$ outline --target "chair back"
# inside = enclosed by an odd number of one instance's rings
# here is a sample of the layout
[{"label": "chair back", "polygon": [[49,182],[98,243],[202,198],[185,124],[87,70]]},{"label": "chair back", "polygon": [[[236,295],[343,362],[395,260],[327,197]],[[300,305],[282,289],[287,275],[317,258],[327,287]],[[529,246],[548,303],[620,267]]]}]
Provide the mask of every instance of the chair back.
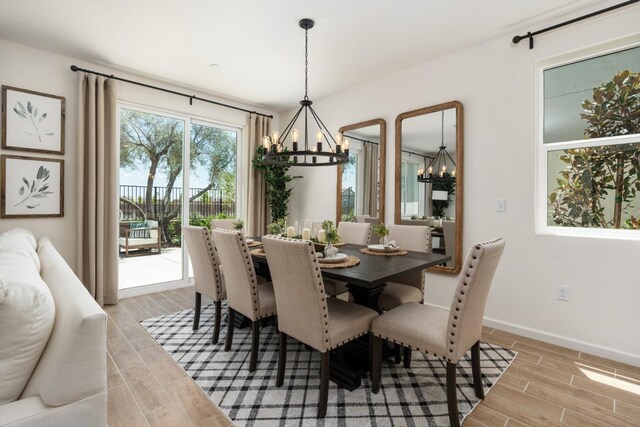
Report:
[{"label": "chair back", "polygon": [[327,296],[324,291],[324,286],[313,243],[309,241],[295,240],[272,236],[264,236],[262,240],[266,254],[275,294],[279,329],[286,334],[322,352],[326,351],[329,347]]},{"label": "chair back", "polygon": [[387,227],[389,231],[388,239],[396,241],[401,249],[420,252],[431,252],[431,231],[429,227],[423,226],[400,225],[394,224]]},{"label": "chair back", "polygon": [[192,265],[194,274],[195,291],[206,296],[216,302],[225,299],[225,286],[221,275],[219,259],[208,228],[199,226],[182,226],[182,232]]},{"label": "chair back", "polygon": [[451,260],[447,262],[447,266],[451,267],[455,266],[456,245],[455,238],[455,221],[448,221],[444,220],[442,224],[443,230],[445,249],[446,256],[451,256]]},{"label": "chair back", "polygon": [[450,312],[447,330],[447,359],[454,364],[479,340],[481,336],[484,312],[487,298],[493,278],[505,246],[505,241],[501,238],[474,245],[470,251],[460,273]]},{"label": "chair back", "polygon": [[211,222],[211,228],[212,230],[216,228],[220,229],[229,230],[234,230],[235,228],[233,224],[239,220],[235,219],[212,219]]},{"label": "chair back", "polygon": [[211,232],[220,261],[224,268],[227,299],[229,307],[254,321],[259,319],[259,297],[257,289],[258,283],[250,253],[243,235],[241,231],[219,229],[215,228]]},{"label": "chair back", "polygon": [[372,224],[366,223],[359,223],[342,221],[338,224],[337,231],[341,242],[362,245],[369,245],[371,238]]}]

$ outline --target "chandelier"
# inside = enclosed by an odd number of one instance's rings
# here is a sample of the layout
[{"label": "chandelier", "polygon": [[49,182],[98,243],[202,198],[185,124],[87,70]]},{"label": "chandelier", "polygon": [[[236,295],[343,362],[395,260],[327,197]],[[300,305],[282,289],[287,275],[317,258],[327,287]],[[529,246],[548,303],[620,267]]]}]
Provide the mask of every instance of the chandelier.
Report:
[{"label": "chandelier", "polygon": [[[263,136],[263,153],[262,159],[265,165],[286,166],[328,166],[349,163],[349,140],[342,138],[342,134],[338,133],[334,139],[318,115],[311,106],[312,102],[308,96],[308,30],[314,27],[314,21],[306,18],[299,21],[299,26],[305,30],[305,97],[300,102],[301,106],[294,115],[292,119],[282,132],[282,136],[277,132],[273,132],[271,136]],[[315,143],[309,143],[309,115],[314,120],[318,127]],[[304,122],[303,133],[293,127],[301,114],[303,114]],[[291,148],[285,147],[285,140],[291,133]],[[301,134],[303,138],[303,146],[300,141]]]},{"label": "chandelier", "polygon": [[[442,111],[441,130],[441,144],[438,152],[430,162],[428,166],[419,170],[417,176],[417,181],[427,183],[453,183],[456,179],[456,166],[455,162],[446,149],[444,142],[444,110]],[[447,166],[449,162],[451,166]]]}]

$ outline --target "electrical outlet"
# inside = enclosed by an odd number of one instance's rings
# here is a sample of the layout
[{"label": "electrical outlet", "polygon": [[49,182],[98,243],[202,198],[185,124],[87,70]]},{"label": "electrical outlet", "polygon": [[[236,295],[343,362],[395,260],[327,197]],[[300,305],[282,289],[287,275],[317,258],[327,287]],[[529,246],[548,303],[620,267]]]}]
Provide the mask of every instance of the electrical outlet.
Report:
[{"label": "electrical outlet", "polygon": [[496,202],[496,212],[505,212],[506,210],[506,200],[504,199],[497,199]]},{"label": "electrical outlet", "polygon": [[558,288],[557,295],[557,299],[563,301],[569,301],[570,292],[569,291],[569,287],[565,286],[559,286]]}]

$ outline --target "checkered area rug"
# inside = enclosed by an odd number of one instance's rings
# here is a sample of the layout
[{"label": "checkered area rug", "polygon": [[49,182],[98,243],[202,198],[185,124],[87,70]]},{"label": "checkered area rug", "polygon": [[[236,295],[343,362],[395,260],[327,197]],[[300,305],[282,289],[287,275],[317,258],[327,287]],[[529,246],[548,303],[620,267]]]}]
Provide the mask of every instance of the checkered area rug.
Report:
[{"label": "checkered area rug", "polygon": [[[161,346],[238,426],[444,426],[449,425],[446,398],[446,382],[445,365],[439,360],[414,351],[411,369],[407,369],[388,360],[383,364],[381,390],[377,395],[370,393],[370,379],[366,376],[361,387],[351,392],[330,383],[327,414],[324,420],[316,420],[319,390],[320,354],[289,338],[285,379],[282,387],[275,388],[278,347],[278,334],[273,325],[261,328],[258,370],[252,374],[248,371],[251,343],[251,328],[235,329],[232,351],[225,352],[226,320],[224,315],[219,344],[211,344],[214,307],[210,305],[202,309],[200,329],[192,331],[193,310],[187,310],[143,321],[142,325]],[[481,363],[485,394],[511,362],[517,353],[484,342],[481,347]],[[468,351],[468,357],[458,363],[458,404],[461,418],[466,416],[478,402],[473,390],[470,355]]]}]

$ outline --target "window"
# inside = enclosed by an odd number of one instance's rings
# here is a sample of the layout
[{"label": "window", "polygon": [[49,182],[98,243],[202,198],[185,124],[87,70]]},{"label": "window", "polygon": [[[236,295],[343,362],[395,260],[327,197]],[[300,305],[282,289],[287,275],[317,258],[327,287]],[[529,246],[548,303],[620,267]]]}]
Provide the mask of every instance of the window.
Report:
[{"label": "window", "polygon": [[538,158],[541,180],[539,184],[539,214],[545,218],[538,221],[544,231],[562,233],[567,230],[584,234],[597,233],[610,236],[640,237],[640,82],[640,47],[631,47],[542,68],[542,139]]},{"label": "window", "polygon": [[401,216],[406,219],[415,216],[420,217],[426,215],[425,210],[425,184],[417,181],[418,169],[425,167],[423,163],[421,163],[422,159],[418,160],[408,157],[402,160],[401,167],[401,187],[402,191],[401,198]]},{"label": "window", "polygon": [[208,226],[213,217],[236,218],[239,212],[237,167],[239,130],[171,113],[154,111],[128,106],[120,108],[120,194],[119,217],[120,266],[119,271],[120,289],[165,282],[185,281],[190,275],[188,259],[182,245],[181,226],[187,224]]}]

